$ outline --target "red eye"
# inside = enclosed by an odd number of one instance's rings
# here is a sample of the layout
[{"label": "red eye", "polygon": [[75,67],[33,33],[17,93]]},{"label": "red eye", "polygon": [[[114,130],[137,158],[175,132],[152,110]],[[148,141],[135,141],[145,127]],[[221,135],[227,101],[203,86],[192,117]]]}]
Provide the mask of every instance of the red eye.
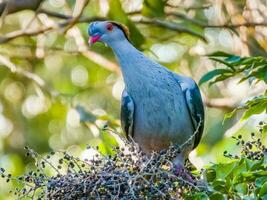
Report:
[{"label": "red eye", "polygon": [[113,25],[111,24],[107,24],[106,28],[108,31],[112,31],[113,29]]}]

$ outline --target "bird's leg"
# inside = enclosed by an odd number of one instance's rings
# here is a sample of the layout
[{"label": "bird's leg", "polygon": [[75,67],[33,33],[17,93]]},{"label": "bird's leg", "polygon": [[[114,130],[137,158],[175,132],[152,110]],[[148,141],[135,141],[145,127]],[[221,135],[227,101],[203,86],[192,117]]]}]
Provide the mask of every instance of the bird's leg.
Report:
[{"label": "bird's leg", "polygon": [[186,169],[184,164],[185,162],[184,156],[181,154],[177,154],[179,155],[175,158],[174,163],[174,170],[175,170],[174,172],[176,175],[181,177],[193,184],[195,183],[195,181],[193,177],[190,172]]},{"label": "bird's leg", "polygon": [[192,175],[190,173],[184,166],[183,164],[176,164],[175,167],[175,173],[176,175],[181,177],[185,179],[187,181],[191,183],[195,183],[195,180],[194,180]]}]

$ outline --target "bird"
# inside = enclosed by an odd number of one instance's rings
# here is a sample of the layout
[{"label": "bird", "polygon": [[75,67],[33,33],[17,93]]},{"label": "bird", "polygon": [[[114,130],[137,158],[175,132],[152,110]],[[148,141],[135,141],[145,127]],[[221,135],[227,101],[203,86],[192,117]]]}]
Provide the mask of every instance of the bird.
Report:
[{"label": "bird", "polygon": [[203,134],[204,124],[204,107],[200,91],[194,80],[189,77],[175,73],[153,60],[145,56],[141,51],[134,47],[130,40],[129,29],[124,25],[114,21],[95,21],[90,23],[88,28],[89,40],[89,44],[92,45],[97,42],[101,42],[108,46],[113,50],[121,69],[125,87],[122,93],[121,104],[121,125],[127,137],[131,137],[140,147],[144,153],[149,154],[166,149],[171,145],[184,145],[180,152],[173,161],[178,170],[183,169],[185,160],[193,149],[197,147]]}]

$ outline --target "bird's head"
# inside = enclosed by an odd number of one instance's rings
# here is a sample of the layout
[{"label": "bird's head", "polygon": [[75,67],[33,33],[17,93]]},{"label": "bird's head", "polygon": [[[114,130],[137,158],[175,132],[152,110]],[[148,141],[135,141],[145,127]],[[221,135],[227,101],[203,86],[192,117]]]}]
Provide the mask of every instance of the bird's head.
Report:
[{"label": "bird's head", "polygon": [[90,37],[89,42],[90,45],[94,44],[95,42],[100,41],[105,43],[109,45],[110,44],[113,42],[124,40],[129,40],[129,32],[128,28],[124,25],[116,22],[110,21],[96,21],[89,24],[88,33]]}]

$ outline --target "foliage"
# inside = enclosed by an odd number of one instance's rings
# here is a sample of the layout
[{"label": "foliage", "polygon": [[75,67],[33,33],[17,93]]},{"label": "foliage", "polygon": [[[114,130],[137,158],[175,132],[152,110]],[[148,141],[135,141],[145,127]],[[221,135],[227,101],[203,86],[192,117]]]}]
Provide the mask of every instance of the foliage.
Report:
[{"label": "foliage", "polygon": [[151,0],[145,0],[143,4],[144,4],[142,9],[142,13],[144,16],[153,17],[163,17],[165,15],[164,10],[164,4],[168,1],[164,0],[166,1],[161,0],[157,1]]},{"label": "foliage", "polygon": [[[254,82],[264,81],[267,85],[267,59],[263,57],[242,57],[230,54],[223,52],[216,52],[209,55],[210,59],[215,61],[225,66],[225,68],[220,68],[210,71],[203,76],[202,77],[199,82],[200,85],[206,82],[210,81],[209,86],[217,82],[222,81],[235,76],[240,76],[242,77],[239,83],[249,79],[251,85]],[[231,118],[238,110],[245,110],[241,118],[243,120],[247,119],[254,114],[267,113],[267,89],[264,95],[257,96],[252,99],[247,101],[245,104],[235,108],[232,112],[225,115],[225,119]]]},{"label": "foliage", "polygon": [[214,164],[209,167],[206,172],[206,176],[207,180],[212,186],[215,191],[227,196],[227,199],[265,199],[267,195],[266,187],[267,181],[267,149],[262,143],[261,139],[263,132],[262,127],[265,123],[262,122],[260,126],[260,135],[256,135],[255,133],[251,133],[251,138],[247,141],[244,140],[240,134],[238,137],[232,137],[237,141],[236,145],[240,146],[241,150],[240,155],[233,155],[225,151],[224,155],[232,160],[231,162],[218,164]]},{"label": "foliage", "polygon": [[259,96],[252,98],[254,99],[249,100],[243,105],[236,108],[231,112],[226,114],[225,117],[225,119],[231,118],[238,110],[242,110],[244,109],[245,111],[242,116],[241,119],[243,120],[247,119],[251,116],[256,114],[267,113],[267,93],[264,95]]},{"label": "foliage", "polygon": [[[206,176],[207,180],[212,186],[215,191],[216,199],[225,199],[225,197],[233,199],[267,199],[267,148],[262,143],[263,141],[257,137],[255,137],[255,133],[251,133],[251,138],[248,142],[242,139],[242,135],[238,135],[238,137],[233,137],[237,142],[236,144],[241,147],[241,151],[240,156],[230,154],[226,150],[223,154],[233,160],[232,162],[212,165],[206,170]],[[248,79],[252,85],[253,80],[254,82],[264,81],[267,85],[267,60],[263,57],[242,57],[222,52],[216,52],[209,55],[210,59],[224,65],[226,68],[215,69],[207,73],[200,79],[199,84],[202,84],[208,81],[210,81],[209,85],[222,81],[235,76],[242,76],[240,83]],[[239,110],[245,110],[241,118],[243,121],[253,115],[263,113],[267,113],[267,89],[265,94],[253,98],[245,102],[245,104],[236,108],[231,112],[225,115],[225,119],[232,118],[235,113]],[[264,122],[259,122],[259,130],[262,135],[267,132],[267,124]]]},{"label": "foliage", "polygon": [[215,79],[208,84],[211,85],[217,82],[222,81],[234,76],[239,75],[243,76],[239,83],[249,79],[250,79],[251,84],[255,79],[258,83],[258,81],[264,81],[267,85],[267,59],[263,57],[242,57],[235,55],[230,54],[223,52],[216,52],[209,55],[208,54],[209,58],[219,63],[224,65],[226,68],[221,68],[213,70],[209,72],[202,77],[199,82],[200,85],[204,83],[213,79]]}]

